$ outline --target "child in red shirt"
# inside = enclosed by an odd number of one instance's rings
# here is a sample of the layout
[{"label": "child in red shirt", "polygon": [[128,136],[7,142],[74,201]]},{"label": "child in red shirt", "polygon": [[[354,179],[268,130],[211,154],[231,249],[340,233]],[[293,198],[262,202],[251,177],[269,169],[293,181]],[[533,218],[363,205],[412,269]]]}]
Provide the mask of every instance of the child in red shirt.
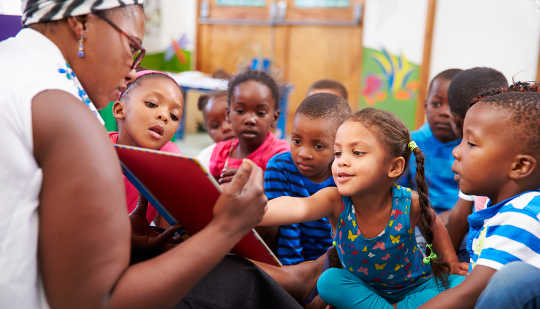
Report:
[{"label": "child in red shirt", "polygon": [[288,141],[278,139],[272,134],[271,129],[279,115],[279,91],[276,82],[267,74],[261,71],[250,70],[236,76],[230,81],[228,89],[228,110],[227,117],[231,124],[233,132],[237,138],[218,143],[214,149],[210,161],[210,173],[221,183],[229,182],[244,158],[248,158],[264,170],[269,160],[276,154],[290,150]]},{"label": "child in red shirt", "polygon": [[[118,132],[110,132],[109,137],[113,143],[141,147],[168,152],[180,154],[178,147],[170,141],[179,126],[182,113],[183,98],[180,87],[169,75],[161,72],[147,70],[138,72],[136,78],[127,88],[113,106],[113,114],[117,121],[118,127]],[[139,196],[137,189],[124,177],[128,212],[132,213],[136,207]],[[149,205],[146,215],[147,222],[151,222],[157,217],[157,211]]]}]

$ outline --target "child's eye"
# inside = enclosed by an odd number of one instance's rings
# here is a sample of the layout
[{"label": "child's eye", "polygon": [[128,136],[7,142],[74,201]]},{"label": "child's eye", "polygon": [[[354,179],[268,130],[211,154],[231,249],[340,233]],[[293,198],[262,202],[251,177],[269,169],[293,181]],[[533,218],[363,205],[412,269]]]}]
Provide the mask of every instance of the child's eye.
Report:
[{"label": "child's eye", "polygon": [[338,151],[336,152],[334,152],[334,156],[336,157],[340,157],[342,153],[343,152]]},{"label": "child's eye", "polygon": [[257,114],[259,117],[263,117],[268,113],[265,111],[258,111]]},{"label": "child's eye", "polygon": [[467,141],[467,145],[471,147],[475,147],[477,145],[469,141]]},{"label": "child's eye", "polygon": [[323,146],[324,145],[318,144],[314,146],[315,149],[319,151],[325,149],[325,147]]},{"label": "child's eye", "polygon": [[301,143],[300,139],[295,138],[290,141],[292,141],[294,145],[300,145]]},{"label": "child's eye", "polygon": [[176,115],[171,113],[170,116],[171,114],[171,119],[174,121],[178,121],[179,119],[177,115],[176,117]]},{"label": "child's eye", "polygon": [[241,109],[237,109],[234,111],[238,114],[243,114],[244,111]]},{"label": "child's eye", "polygon": [[150,108],[154,108],[158,106],[158,105],[154,103],[149,101],[145,101],[145,105]]},{"label": "child's eye", "polygon": [[219,128],[219,124],[215,123],[213,123],[210,125],[210,129],[218,129]]},{"label": "child's eye", "polygon": [[364,152],[358,151],[353,151],[353,154],[356,156],[361,156],[365,154]]},{"label": "child's eye", "polygon": [[441,103],[439,102],[432,102],[431,105],[436,108],[440,107],[441,105]]}]

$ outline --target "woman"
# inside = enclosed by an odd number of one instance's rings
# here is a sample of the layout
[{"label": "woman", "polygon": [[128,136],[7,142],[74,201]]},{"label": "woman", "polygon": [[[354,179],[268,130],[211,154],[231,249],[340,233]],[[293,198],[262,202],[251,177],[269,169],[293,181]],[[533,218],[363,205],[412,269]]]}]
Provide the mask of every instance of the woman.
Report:
[{"label": "woman", "polygon": [[214,267],[242,236],[258,223],[263,214],[266,201],[262,189],[261,170],[249,162],[245,162],[231,185],[226,188],[215,206],[214,219],[207,227],[180,245],[156,258],[132,266],[128,266],[130,251],[130,230],[119,163],[103,127],[91,111],[105,106],[117,97],[135,75],[134,69],[145,54],[141,46],[144,29],[144,15],[140,0],[66,0],[29,0],[23,3],[23,21],[25,28],[14,38],[0,43],[0,66],[5,70],[0,83],[0,148],[0,269],[0,307],[29,308],[121,308],[166,308],[176,305],[200,279]]}]

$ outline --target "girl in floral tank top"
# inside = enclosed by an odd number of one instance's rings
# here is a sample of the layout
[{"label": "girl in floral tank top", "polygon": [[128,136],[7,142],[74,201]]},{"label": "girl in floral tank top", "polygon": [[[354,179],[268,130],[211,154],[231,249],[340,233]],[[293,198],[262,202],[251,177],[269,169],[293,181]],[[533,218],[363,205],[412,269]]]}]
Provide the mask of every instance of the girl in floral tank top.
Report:
[{"label": "girl in floral tank top", "polygon": [[[281,225],[315,220],[327,216],[334,227],[334,240],[343,268],[330,268],[323,273],[316,284],[322,300],[338,308],[417,308],[445,289],[459,284],[465,277],[448,273],[466,274],[467,266],[459,262],[451,244],[447,231],[429,204],[423,169],[423,155],[414,142],[410,141],[409,131],[403,123],[391,113],[371,108],[365,108],[355,114],[338,128],[334,148],[335,158],[331,169],[338,188],[326,188],[307,198],[280,197],[269,202],[268,210],[260,225]],[[411,152],[415,154],[418,166],[416,180],[419,189],[418,193],[394,184],[406,168]],[[413,231],[417,224],[428,242],[427,252],[422,252],[417,246]]]}]

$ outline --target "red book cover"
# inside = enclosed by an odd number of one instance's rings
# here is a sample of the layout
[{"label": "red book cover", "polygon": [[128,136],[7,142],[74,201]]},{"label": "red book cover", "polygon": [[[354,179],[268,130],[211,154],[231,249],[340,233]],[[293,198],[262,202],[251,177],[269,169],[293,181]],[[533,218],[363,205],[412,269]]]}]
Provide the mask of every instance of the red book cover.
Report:
[{"label": "red book cover", "polygon": [[[188,234],[193,235],[206,226],[212,219],[214,205],[220,194],[220,187],[210,174],[199,163],[196,159],[185,157],[180,155],[131,146],[115,145],[116,150],[119,157],[124,174],[129,180],[149,201],[170,225],[180,223]],[[251,259],[274,265],[282,266],[279,261],[253,228],[233,249],[232,252]]]}]

